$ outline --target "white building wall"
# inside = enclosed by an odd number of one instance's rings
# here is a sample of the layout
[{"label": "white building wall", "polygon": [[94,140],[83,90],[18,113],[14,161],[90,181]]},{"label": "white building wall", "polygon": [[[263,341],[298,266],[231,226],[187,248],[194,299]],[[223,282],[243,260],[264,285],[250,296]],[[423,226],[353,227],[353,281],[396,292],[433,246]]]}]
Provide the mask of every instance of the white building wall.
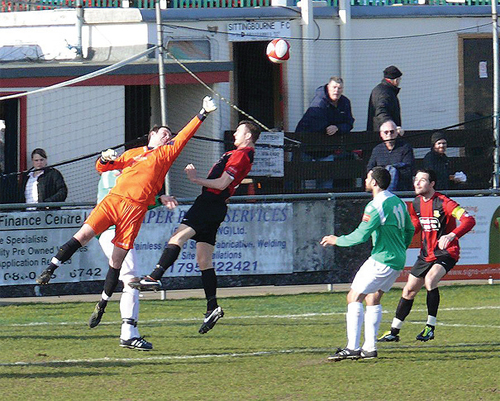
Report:
[{"label": "white building wall", "polygon": [[[124,116],[124,86],[111,86],[109,87],[70,87],[28,96],[27,109],[27,161],[31,168],[31,151],[36,148],[42,148],[46,150],[50,165],[98,152],[104,149],[123,143],[125,135]],[[96,156],[85,160],[57,167],[62,173],[67,183],[69,191],[67,201],[79,202],[84,201],[94,201],[99,177],[94,168]]]},{"label": "white building wall", "polygon": [[[185,166],[190,163],[194,164],[200,177],[206,177],[211,167],[220,157],[224,151],[223,145],[219,142],[212,142],[196,139],[196,137],[203,137],[215,139],[221,139],[221,132],[230,127],[221,124],[221,115],[228,115],[228,106],[214,98],[219,109],[210,114],[200,127],[195,136],[189,143],[172,166],[169,172],[170,190],[171,194],[180,197],[193,197],[199,195],[201,187],[190,182],[184,171]],[[206,96],[211,94],[207,89],[197,85],[172,85],[167,88],[167,103],[168,123],[174,132],[181,130],[200,110],[202,106],[202,99]],[[214,86],[216,91],[227,91],[227,83],[225,88],[218,88],[219,84]]]},{"label": "white building wall", "polygon": [[[389,21],[374,19],[356,19],[352,21],[353,38],[357,39],[397,37],[401,31],[406,38],[390,40],[358,41],[350,42],[352,47],[355,81],[352,88],[346,88],[353,106],[353,113],[356,119],[355,130],[360,131],[365,130],[369,95],[374,86],[380,82],[383,76],[382,70],[389,65],[396,65],[403,73],[399,98],[401,103],[403,124],[404,128],[410,130],[439,128],[458,123],[460,118],[459,113],[459,42],[458,33],[453,32],[445,35],[430,35],[434,33],[450,31],[477,25],[477,19],[459,18],[400,18]],[[490,27],[482,27],[483,32]]]},{"label": "white building wall", "polygon": [[[291,58],[282,67],[285,96],[285,130],[293,131],[318,86],[325,84],[331,75],[341,75],[340,58],[342,52],[351,52],[350,79],[346,84],[344,93],[351,101],[355,120],[355,131],[365,131],[369,95],[374,86],[380,82],[384,68],[393,63],[404,72],[399,98],[402,109],[403,127],[408,130],[439,128],[458,123],[460,119],[459,110],[459,32],[453,32],[441,35],[435,33],[471,28],[460,33],[491,33],[490,18],[470,17],[394,18],[357,18],[350,20],[352,40],[340,41],[339,18],[316,18],[315,40],[307,41],[314,56],[309,60],[303,60],[302,28],[299,13],[296,18],[291,20]],[[51,162],[68,159],[85,153],[98,151],[112,144],[121,143],[124,137],[123,116],[124,93],[122,87],[84,88],[66,88],[62,99],[56,94],[46,95],[44,100],[35,98],[29,100],[28,123],[28,150],[38,146],[47,149]],[[90,47],[97,51],[95,61],[115,62],[138,52],[156,41],[156,27],[154,23],[144,23],[138,9],[119,10],[85,9],[84,48]],[[11,44],[34,44],[39,46],[43,54],[68,56],[66,42],[74,43],[76,31],[72,23],[76,17],[73,10],[60,12],[0,13],[0,51],[0,55]],[[232,46],[226,33],[227,21],[214,19],[192,20],[170,22],[164,36],[185,39],[203,38],[211,41],[212,60],[226,61],[232,58]],[[193,161],[203,175],[222,152],[222,146],[194,140],[172,168],[171,179],[172,191],[179,196],[193,196],[199,192],[199,188],[186,183],[183,167]],[[203,96],[210,94],[201,84],[188,85],[168,85],[168,121],[174,130],[179,130],[199,110]],[[224,130],[231,129],[230,107],[221,103],[219,110],[200,128],[199,135],[219,137]],[[213,89],[234,103],[234,89],[231,83],[213,84]],[[69,200],[83,200],[95,185],[89,181],[88,188],[70,190]],[[303,62],[307,62],[310,74],[307,87],[303,79]],[[208,32],[208,27],[216,27],[218,32]],[[81,108],[85,104],[93,104],[93,108]],[[159,113],[153,101],[153,113]],[[256,70],[256,86],[259,74]]]}]

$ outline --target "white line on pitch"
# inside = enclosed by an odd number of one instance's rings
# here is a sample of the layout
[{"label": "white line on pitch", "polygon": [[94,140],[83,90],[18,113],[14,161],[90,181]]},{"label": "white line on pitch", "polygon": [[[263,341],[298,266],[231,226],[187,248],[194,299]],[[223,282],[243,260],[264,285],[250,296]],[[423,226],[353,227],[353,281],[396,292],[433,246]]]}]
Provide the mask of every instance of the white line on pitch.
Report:
[{"label": "white line on pitch", "polygon": [[[345,315],[345,311],[339,312],[311,313],[298,314],[276,315],[261,315],[227,316],[223,320],[252,319],[303,319],[328,316],[341,315]],[[68,325],[81,325],[87,323],[81,322],[40,322],[3,324],[3,326],[18,327],[48,326],[49,325],[61,326]],[[159,323],[167,323],[186,322],[199,321],[199,318],[165,318],[163,319],[155,319],[141,320],[140,324]],[[438,312],[455,311],[489,310],[500,309],[500,306],[482,306],[480,307],[472,307],[442,308]],[[118,321],[112,321],[108,322],[101,322],[100,325],[113,325],[119,323]],[[422,312],[427,311],[424,309],[414,309],[413,312]],[[392,311],[384,310],[383,313],[395,313]],[[495,327],[493,326],[480,326],[483,327]],[[463,326],[466,327],[473,327],[471,326]]]},{"label": "white line on pitch", "polygon": [[[491,328],[500,329],[500,326],[489,325],[485,325],[465,324],[457,324],[441,323],[438,319],[437,326],[442,327],[456,327],[477,328]],[[413,324],[421,325],[424,324],[420,321],[421,322],[413,321],[409,321],[406,323]]]},{"label": "white line on pitch", "polygon": [[121,362],[130,363],[144,363],[154,361],[185,360],[215,358],[231,358],[248,357],[287,354],[318,353],[323,353],[331,352],[332,348],[309,348],[307,349],[293,349],[283,350],[261,351],[242,353],[205,354],[195,355],[173,355],[155,356],[143,358],[109,358],[109,357],[89,359],[73,359],[63,360],[41,361],[36,361],[32,362],[22,361],[7,363],[0,363],[0,367],[31,366],[67,365],[73,364],[92,363],[98,363],[102,362],[107,363],[117,363]]}]

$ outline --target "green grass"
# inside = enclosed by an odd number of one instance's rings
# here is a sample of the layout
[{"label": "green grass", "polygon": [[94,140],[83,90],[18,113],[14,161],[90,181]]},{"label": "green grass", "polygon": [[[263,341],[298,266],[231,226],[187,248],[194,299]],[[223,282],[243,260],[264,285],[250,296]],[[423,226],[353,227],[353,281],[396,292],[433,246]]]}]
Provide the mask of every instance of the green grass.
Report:
[{"label": "green grass", "polygon": [[[425,292],[420,293],[401,333],[401,343],[379,344],[379,358],[375,360],[328,362],[326,358],[336,347],[345,345],[345,293],[328,293],[220,299],[226,315],[209,334],[200,336],[197,332],[204,307],[204,300],[141,301],[141,334],[154,344],[154,352],[141,352],[118,347],[120,325],[118,302],[111,302],[100,326],[91,330],[85,324],[94,307],[94,303],[24,304],[0,307],[0,399],[5,400],[420,400],[500,400],[500,285],[441,287],[441,303],[435,340],[425,343],[413,341],[426,321]],[[383,298],[384,313],[381,331],[389,328],[401,291],[395,288]]]}]

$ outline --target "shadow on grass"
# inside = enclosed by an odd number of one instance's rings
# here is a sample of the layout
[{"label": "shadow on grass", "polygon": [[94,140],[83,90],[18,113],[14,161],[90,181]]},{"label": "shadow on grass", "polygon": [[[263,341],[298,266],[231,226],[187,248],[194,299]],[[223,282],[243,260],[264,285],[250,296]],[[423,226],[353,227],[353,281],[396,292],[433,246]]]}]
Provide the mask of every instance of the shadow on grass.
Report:
[{"label": "shadow on grass", "polygon": [[[52,370],[51,372],[27,373],[10,373],[0,374],[0,379],[46,379],[44,378],[53,379],[58,378],[79,377],[102,376],[102,373],[98,372],[87,372],[89,371],[81,372],[62,372],[60,371],[55,374]],[[114,374],[113,373],[107,372],[106,375]]]},{"label": "shadow on grass", "polygon": [[83,335],[79,334],[71,335],[66,334],[62,335],[52,334],[54,335],[41,335],[37,334],[29,335],[16,334],[12,335],[0,335],[0,340],[18,340],[27,339],[34,340],[40,342],[46,340],[61,340],[65,339],[72,340],[92,340],[101,339],[116,338],[118,335],[99,335],[93,334],[96,332],[89,332],[89,335]]},{"label": "shadow on grass", "polygon": [[448,360],[457,359],[463,360],[492,359],[498,359],[500,352],[500,343],[476,343],[447,345],[437,344],[433,345],[416,343],[415,345],[402,345],[378,348],[379,353],[384,357],[380,359],[388,359],[401,360],[401,353],[404,353],[404,361],[410,361]]}]

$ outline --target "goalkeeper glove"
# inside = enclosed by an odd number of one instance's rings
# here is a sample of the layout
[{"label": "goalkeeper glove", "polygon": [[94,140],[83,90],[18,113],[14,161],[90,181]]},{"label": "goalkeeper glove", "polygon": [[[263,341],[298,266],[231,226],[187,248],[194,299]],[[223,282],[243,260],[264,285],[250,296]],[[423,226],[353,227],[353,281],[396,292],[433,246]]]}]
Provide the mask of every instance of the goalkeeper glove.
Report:
[{"label": "goalkeeper glove", "polygon": [[214,102],[212,98],[208,96],[206,96],[203,100],[203,106],[201,110],[200,109],[200,114],[205,115],[205,116],[214,111],[218,108],[217,107]]},{"label": "goalkeeper glove", "polygon": [[101,161],[105,163],[115,160],[117,158],[117,154],[115,150],[113,149],[108,149],[106,150],[101,152]]}]

